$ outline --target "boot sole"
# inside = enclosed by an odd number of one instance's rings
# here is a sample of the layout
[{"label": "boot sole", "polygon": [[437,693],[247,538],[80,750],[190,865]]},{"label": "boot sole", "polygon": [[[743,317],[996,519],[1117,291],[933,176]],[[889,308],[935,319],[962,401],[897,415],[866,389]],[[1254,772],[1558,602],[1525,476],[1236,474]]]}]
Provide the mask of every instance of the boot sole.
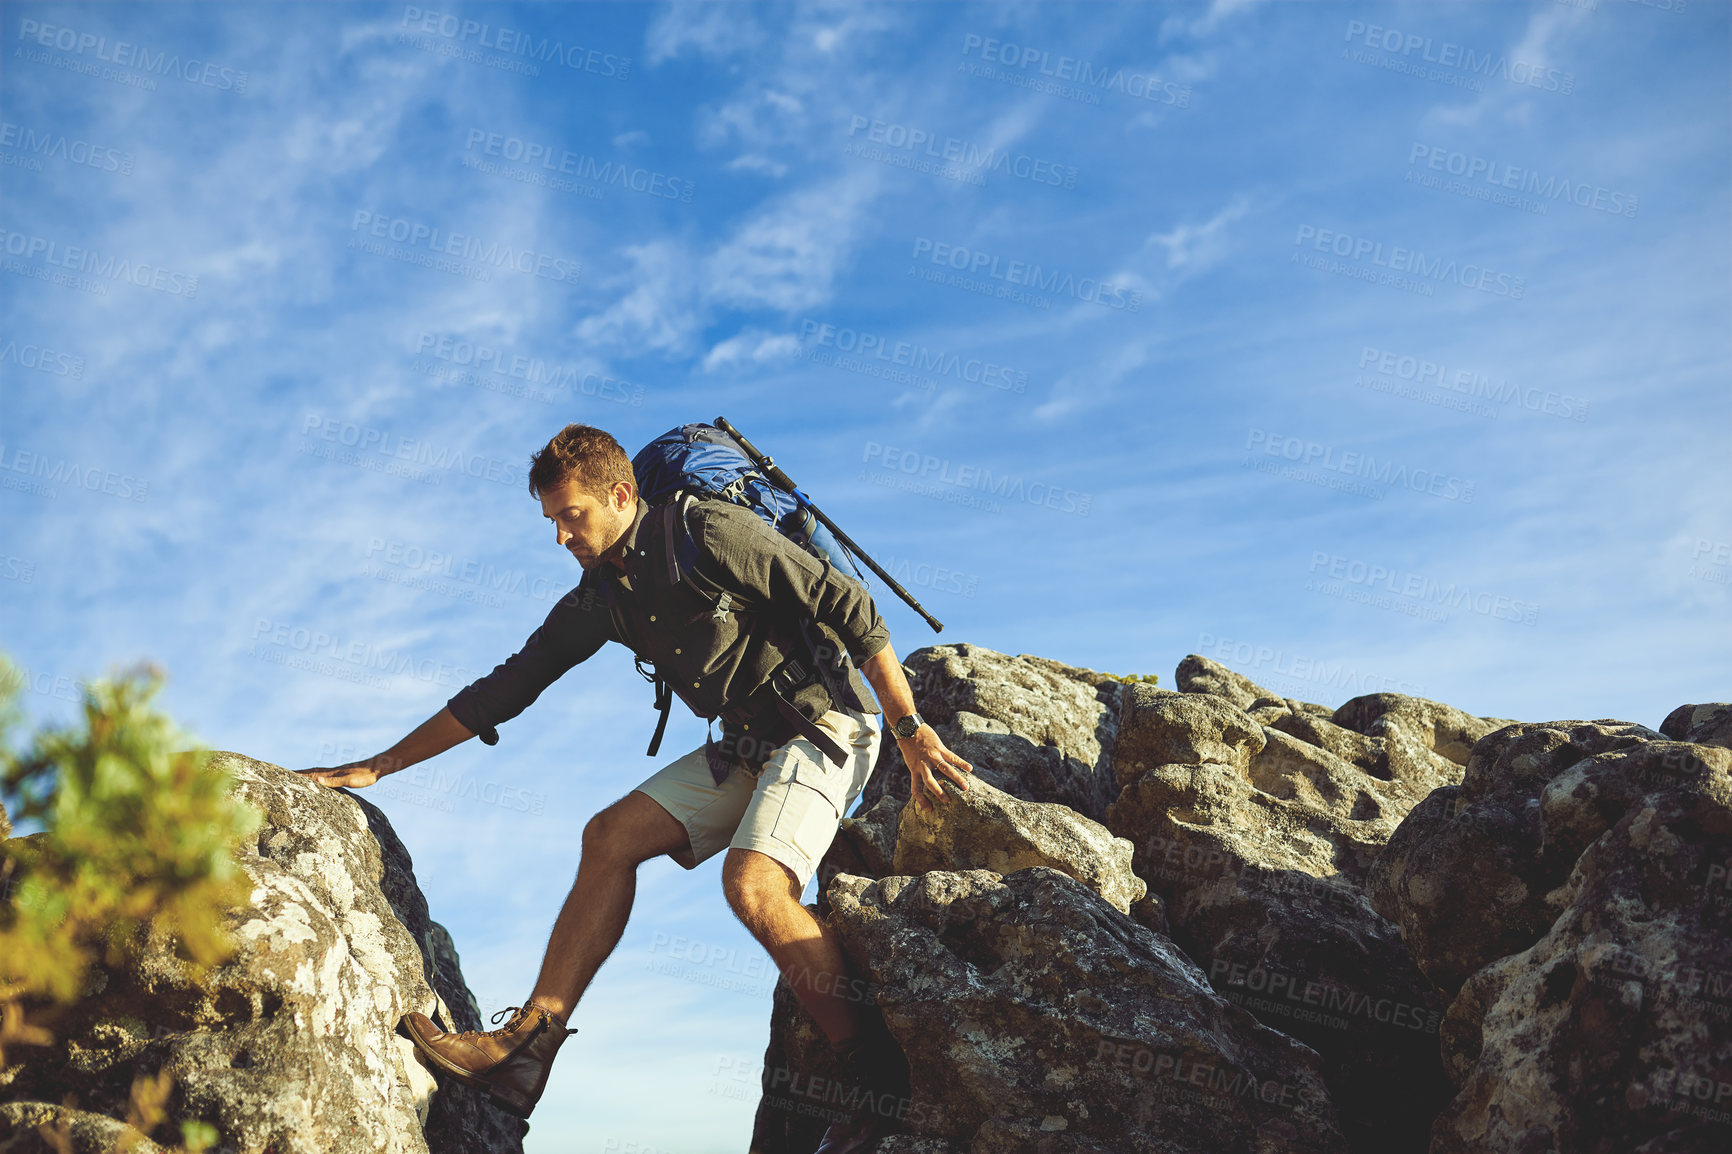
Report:
[{"label": "boot sole", "polygon": [[528,1119],[533,1106],[520,1099],[510,1097],[502,1093],[484,1076],[458,1066],[424,1044],[419,1035],[411,1028],[405,1028],[417,1051],[433,1063],[439,1070],[465,1085],[487,1093],[489,1100],[501,1109],[521,1119]]}]

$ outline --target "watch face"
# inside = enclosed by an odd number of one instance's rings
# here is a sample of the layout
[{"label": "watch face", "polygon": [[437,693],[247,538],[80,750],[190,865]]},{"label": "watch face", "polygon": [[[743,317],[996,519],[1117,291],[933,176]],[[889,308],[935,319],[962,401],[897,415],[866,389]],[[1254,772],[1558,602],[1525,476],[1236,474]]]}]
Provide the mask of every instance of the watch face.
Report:
[{"label": "watch face", "polygon": [[893,731],[898,739],[905,739],[914,735],[919,729],[921,722],[917,714],[915,714],[898,720],[893,726]]}]

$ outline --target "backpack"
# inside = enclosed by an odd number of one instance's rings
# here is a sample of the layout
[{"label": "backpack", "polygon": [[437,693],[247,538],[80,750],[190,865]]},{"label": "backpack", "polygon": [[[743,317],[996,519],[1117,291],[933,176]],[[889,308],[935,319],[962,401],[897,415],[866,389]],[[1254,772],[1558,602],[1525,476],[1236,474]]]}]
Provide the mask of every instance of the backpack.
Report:
[{"label": "backpack", "polygon": [[683,494],[725,500],[752,510],[775,530],[816,557],[830,561],[837,569],[859,571],[853,557],[817,519],[806,502],[771,483],[728,431],[706,423],[691,423],[675,428],[651,441],[631,459],[641,498],[653,506],[676,500]]},{"label": "backpack", "polygon": [[[670,533],[679,531],[669,552],[672,580],[688,579],[697,571],[698,547],[689,530],[685,514],[688,503],[695,500],[724,500],[751,510],[783,536],[817,558],[828,561],[846,577],[849,569],[865,584],[853,556],[817,518],[804,498],[775,485],[726,429],[702,422],[682,425],[652,440],[631,459],[640,497],[650,506],[678,505],[666,521]],[[800,678],[810,671],[821,677],[833,700],[864,707],[847,683],[847,656],[825,642],[812,618],[802,617],[798,627],[810,664],[805,670],[791,658],[789,677]],[[674,694],[666,678],[639,658],[636,662],[637,671],[654,685],[654,705],[660,715],[646,755],[655,756],[665,730]],[[715,598],[717,616],[724,616],[732,606],[731,594],[719,589]],[[819,748],[834,745],[826,736]],[[823,736],[813,728],[809,738]]]}]

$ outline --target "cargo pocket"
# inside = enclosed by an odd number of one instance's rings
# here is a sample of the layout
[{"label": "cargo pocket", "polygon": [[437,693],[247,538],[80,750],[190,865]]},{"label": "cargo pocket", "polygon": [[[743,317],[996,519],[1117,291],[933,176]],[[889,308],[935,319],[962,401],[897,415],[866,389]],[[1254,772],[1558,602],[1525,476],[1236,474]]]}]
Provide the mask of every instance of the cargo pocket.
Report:
[{"label": "cargo pocket", "polygon": [[798,754],[778,767],[769,789],[778,794],[773,803],[775,814],[766,833],[774,840],[793,849],[808,870],[814,869],[834,838],[842,814],[848,779],[847,770],[836,768],[823,759],[814,760]]}]

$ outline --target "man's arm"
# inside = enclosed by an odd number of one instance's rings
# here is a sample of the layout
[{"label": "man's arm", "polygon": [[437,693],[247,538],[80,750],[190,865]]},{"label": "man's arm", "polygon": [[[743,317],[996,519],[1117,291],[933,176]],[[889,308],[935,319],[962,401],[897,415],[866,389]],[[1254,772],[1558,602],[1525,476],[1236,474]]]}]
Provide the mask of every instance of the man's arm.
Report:
[{"label": "man's arm", "polygon": [[[912,737],[898,741],[898,747],[910,773],[912,798],[922,810],[930,809],[934,801],[943,801],[943,793],[937,775],[943,774],[963,789],[968,789],[966,774],[972,771],[971,764],[947,749],[931,725],[922,725]],[[912,690],[890,643],[885,644],[859,667],[870,683],[882,708],[887,730],[890,723],[916,712]]]},{"label": "man's arm", "polygon": [[476,735],[455,718],[447,706],[387,750],[371,758],[332,768],[318,768],[296,771],[325,786],[357,788],[371,785],[384,776],[437,755]]}]

